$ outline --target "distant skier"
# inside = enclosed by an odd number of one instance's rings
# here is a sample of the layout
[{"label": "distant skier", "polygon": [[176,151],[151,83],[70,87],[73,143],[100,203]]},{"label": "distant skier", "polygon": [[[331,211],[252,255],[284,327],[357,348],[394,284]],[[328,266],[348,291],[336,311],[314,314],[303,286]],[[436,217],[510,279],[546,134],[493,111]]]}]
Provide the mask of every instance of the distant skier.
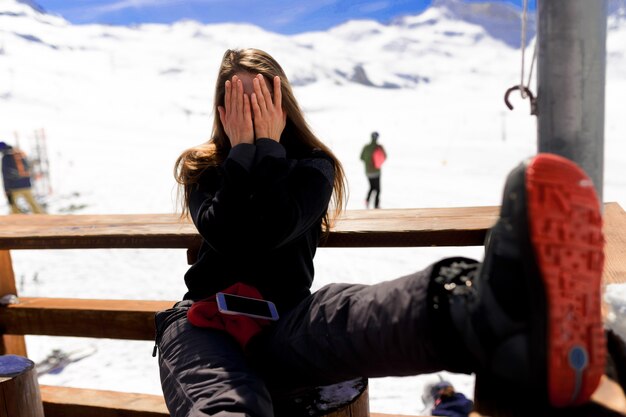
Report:
[{"label": "distant skier", "polygon": [[42,207],[38,204],[33,195],[31,189],[31,179],[28,161],[24,153],[20,150],[12,147],[4,142],[0,142],[0,151],[3,155],[2,160],[2,172],[5,192],[13,214],[17,214],[22,213],[17,201],[19,198],[23,198],[29,205],[33,213],[44,213]]},{"label": "distant skier", "polygon": [[377,141],[379,136],[378,132],[375,131],[371,133],[371,142],[363,147],[360,158],[365,163],[365,172],[369,182],[370,187],[365,200],[365,207],[369,208],[371,196],[375,194],[373,208],[379,208],[380,200],[380,185],[381,169],[382,165],[386,159],[386,153],[382,145],[378,144]]}]

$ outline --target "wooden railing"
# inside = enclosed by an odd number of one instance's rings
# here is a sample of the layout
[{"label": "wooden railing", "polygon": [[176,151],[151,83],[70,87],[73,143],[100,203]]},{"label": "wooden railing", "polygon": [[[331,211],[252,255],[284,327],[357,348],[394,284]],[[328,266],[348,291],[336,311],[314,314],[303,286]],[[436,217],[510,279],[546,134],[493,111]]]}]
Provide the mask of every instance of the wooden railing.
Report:
[{"label": "wooden railing", "polygon": [[[192,224],[169,214],[132,215],[13,215],[0,217],[0,295],[17,293],[10,251],[28,249],[154,248],[187,248],[188,262],[193,261],[201,240]],[[152,340],[154,336],[154,312],[171,306],[175,300],[162,301],[112,300],[20,297],[19,303],[0,308],[0,354],[10,353],[27,356],[24,335],[76,336],[83,337],[141,340]],[[438,246],[481,246],[487,230],[497,219],[497,207],[461,207],[453,208],[366,210],[348,211],[338,222],[324,243],[325,247],[415,247]],[[168,415],[161,396],[62,387],[43,386],[41,389],[46,417],[88,415],[92,417],[124,416],[141,417],[162,417]],[[606,243],[606,265],[603,278],[605,284],[626,282],[626,212],[616,203],[607,203],[605,207],[604,228]]]}]

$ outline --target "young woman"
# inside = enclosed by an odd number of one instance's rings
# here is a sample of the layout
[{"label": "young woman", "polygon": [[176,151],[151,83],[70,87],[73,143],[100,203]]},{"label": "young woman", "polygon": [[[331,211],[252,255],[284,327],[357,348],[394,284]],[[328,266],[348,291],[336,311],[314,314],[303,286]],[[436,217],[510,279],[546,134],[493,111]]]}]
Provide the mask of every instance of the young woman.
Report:
[{"label": "young woman", "polygon": [[[195,300],[203,299],[237,282],[242,282],[255,287],[265,298],[273,301],[281,311],[291,307],[308,295],[313,277],[313,258],[320,237],[327,232],[333,217],[341,212],[344,199],[344,173],[339,160],[312,132],[305,120],[282,68],[265,52],[253,49],[226,51],[217,80],[214,108],[219,117],[215,117],[212,138],[208,143],[186,151],[178,158],[176,165],[177,179],[184,189],[183,212],[189,213],[204,240],[196,263],[185,276],[189,291],[185,298]],[[333,210],[329,212],[329,202],[334,194]]]},{"label": "young woman", "polygon": [[[313,259],[318,243],[344,204],[344,175],[340,162],[308,128],[282,69],[270,55],[257,49],[229,50],[224,55],[217,81],[213,133],[209,142],[184,152],[176,162],[176,176],[183,189],[183,213],[190,216],[203,239],[196,263],[184,275],[188,293],[171,309],[157,313],[156,323],[162,386],[169,411],[173,417],[230,416],[273,417],[272,393],[300,387],[334,383],[358,377],[399,376],[446,370],[457,372],[476,372],[493,386],[505,385],[509,391],[532,398],[533,411],[541,404],[561,406],[585,402],[597,385],[605,364],[599,303],[602,253],[600,212],[593,188],[580,169],[566,159],[542,154],[516,167],[507,180],[500,219],[492,230],[483,264],[464,258],[445,259],[411,275],[375,285],[331,284],[312,294]],[[218,312],[215,296],[218,291],[275,302],[280,317],[276,322]],[[549,242],[591,259],[572,273],[570,263],[556,264],[544,249]],[[580,234],[562,239],[559,233],[540,238],[541,225],[552,225],[556,215],[563,228],[575,222]],[[552,325],[572,336],[567,341],[557,340],[559,332],[545,332]],[[560,199],[544,201],[545,194],[566,188]],[[556,281],[573,294],[565,299],[553,286]],[[582,216],[570,217],[571,205],[581,210]],[[576,370],[567,367],[569,357],[576,357]],[[587,236],[596,236],[582,246],[576,242]]]},{"label": "young woman", "polygon": [[[313,258],[320,240],[328,230],[332,221],[342,210],[345,192],[345,180],[341,164],[328,147],[315,136],[306,122],[283,70],[271,56],[259,49],[226,50],[219,71],[214,102],[215,117],[211,139],[207,143],[185,151],[176,162],[175,175],[183,190],[183,214],[189,214],[203,239],[197,261],[184,276],[188,289],[183,302],[158,316],[160,354],[164,391],[173,416],[187,416],[190,410],[199,407],[204,411],[192,415],[211,415],[218,410],[250,410],[250,415],[271,415],[272,405],[264,383],[250,368],[242,348],[227,331],[190,326],[187,314],[192,302],[206,299],[235,285],[244,286],[244,294],[272,301],[282,316],[309,296],[314,273]],[[170,345],[168,337],[174,330],[178,333]],[[211,313],[199,310],[197,318]],[[243,334],[246,344],[252,334]],[[188,380],[179,380],[186,371]],[[171,348],[177,356],[168,357]]]}]

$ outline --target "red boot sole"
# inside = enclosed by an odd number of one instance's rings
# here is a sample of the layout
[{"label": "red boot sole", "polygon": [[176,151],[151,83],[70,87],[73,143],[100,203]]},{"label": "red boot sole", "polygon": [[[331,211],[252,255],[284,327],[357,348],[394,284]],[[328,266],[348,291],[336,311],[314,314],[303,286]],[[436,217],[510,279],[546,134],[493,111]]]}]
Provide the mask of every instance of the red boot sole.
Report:
[{"label": "red boot sole", "polygon": [[547,308],[546,363],[549,400],[553,406],[558,407],[581,404],[587,402],[597,387],[605,369],[606,350],[601,311],[601,283],[604,260],[603,247],[602,218],[597,197],[592,182],[582,169],[567,159],[551,154],[541,154],[531,160],[526,171],[526,187],[530,237],[546,291]]}]

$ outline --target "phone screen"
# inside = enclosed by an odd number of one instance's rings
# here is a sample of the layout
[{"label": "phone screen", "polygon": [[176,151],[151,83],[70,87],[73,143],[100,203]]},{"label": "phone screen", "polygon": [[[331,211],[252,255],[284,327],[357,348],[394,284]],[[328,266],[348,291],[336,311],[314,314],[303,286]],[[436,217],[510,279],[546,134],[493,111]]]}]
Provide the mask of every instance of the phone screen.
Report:
[{"label": "phone screen", "polygon": [[[224,313],[238,313],[275,320],[277,319],[277,313],[273,303],[265,300],[259,300],[251,298],[231,295],[224,293],[220,293],[218,299],[218,304]],[[225,305],[220,305],[222,300],[225,302]]]}]

